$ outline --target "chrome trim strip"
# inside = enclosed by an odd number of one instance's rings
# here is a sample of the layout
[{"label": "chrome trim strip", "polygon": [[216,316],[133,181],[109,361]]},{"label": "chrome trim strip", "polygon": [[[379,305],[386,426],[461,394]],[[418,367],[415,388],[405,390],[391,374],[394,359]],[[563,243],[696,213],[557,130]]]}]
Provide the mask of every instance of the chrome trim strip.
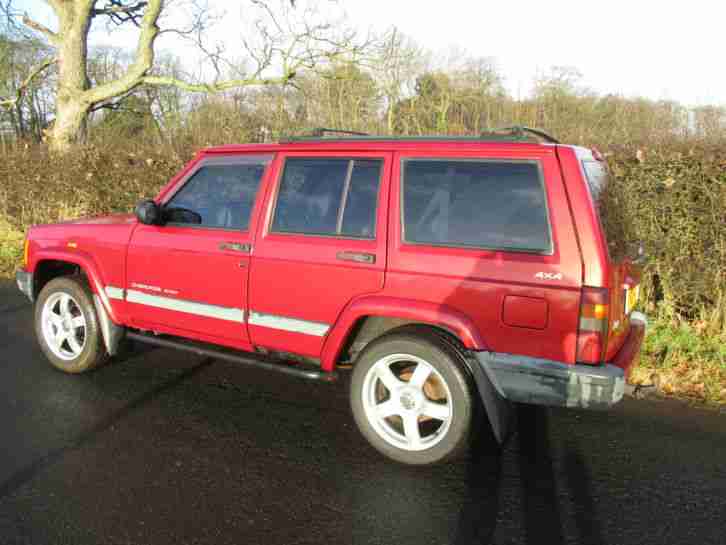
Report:
[{"label": "chrome trim strip", "polygon": [[268,314],[265,314],[252,311],[250,313],[248,323],[253,325],[292,332],[322,337],[326,335],[330,327],[328,324]]},{"label": "chrome trim strip", "polygon": [[219,306],[179,299],[157,296],[134,290],[127,290],[126,299],[129,302],[175,311],[240,323],[244,323],[245,313],[243,310],[236,308]]},{"label": "chrome trim strip", "polygon": [[117,287],[111,286],[106,286],[104,290],[108,298],[112,299],[123,300],[125,295],[123,289]]}]

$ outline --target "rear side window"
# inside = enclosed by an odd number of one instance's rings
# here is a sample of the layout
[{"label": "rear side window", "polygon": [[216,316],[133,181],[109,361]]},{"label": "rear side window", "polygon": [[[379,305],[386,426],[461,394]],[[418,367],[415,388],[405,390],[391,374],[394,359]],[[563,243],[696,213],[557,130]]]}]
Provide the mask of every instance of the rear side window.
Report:
[{"label": "rear side window", "polygon": [[375,237],[375,224],[376,206],[381,173],[382,160],[364,159],[291,158],[286,161],[284,172],[280,185],[272,227],[272,232],[335,236],[371,239]]},{"label": "rear side window", "polygon": [[263,157],[231,158],[201,166],[165,206],[165,212],[171,217],[170,224],[191,224],[203,227],[236,230],[247,230],[253,205],[263,174],[271,157]]},{"label": "rear side window", "polygon": [[517,161],[453,160],[405,160],[403,171],[403,221],[405,241],[411,243],[544,253],[550,252],[552,248],[545,193],[539,165],[535,162]]}]

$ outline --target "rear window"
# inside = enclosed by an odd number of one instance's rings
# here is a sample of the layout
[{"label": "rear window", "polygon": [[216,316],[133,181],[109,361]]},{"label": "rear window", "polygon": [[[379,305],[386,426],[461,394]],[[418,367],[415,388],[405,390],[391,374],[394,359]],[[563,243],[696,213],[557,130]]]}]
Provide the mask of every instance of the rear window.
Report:
[{"label": "rear window", "polygon": [[594,201],[599,204],[600,199],[607,184],[608,178],[607,170],[603,162],[594,160],[586,160],[582,162],[589,189]]},{"label": "rear window", "polygon": [[625,242],[627,238],[625,231],[626,225],[622,204],[611,191],[608,171],[605,162],[589,159],[584,159],[582,165],[586,182],[596,208],[602,230],[607,242],[608,250],[611,259],[619,260],[624,256],[626,251]]},{"label": "rear window", "polygon": [[552,248],[545,193],[539,164],[532,161],[456,160],[409,159],[404,161],[403,192],[403,218],[404,238],[406,242],[435,245],[543,253],[551,252]]}]

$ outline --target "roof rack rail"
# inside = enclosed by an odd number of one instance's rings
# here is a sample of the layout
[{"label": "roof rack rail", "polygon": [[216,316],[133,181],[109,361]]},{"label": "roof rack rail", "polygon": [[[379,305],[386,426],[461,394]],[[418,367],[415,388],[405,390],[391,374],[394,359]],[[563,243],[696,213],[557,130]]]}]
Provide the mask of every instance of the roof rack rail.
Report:
[{"label": "roof rack rail", "polygon": [[320,127],[310,129],[305,134],[292,136],[286,136],[280,139],[281,142],[290,142],[298,140],[324,138],[328,134],[338,134],[352,136],[370,136],[368,133],[350,130],[340,129],[335,129]]},{"label": "roof rack rail", "polygon": [[350,140],[401,141],[441,140],[454,141],[476,141],[531,142],[534,138],[547,143],[560,144],[558,140],[544,131],[524,126],[507,127],[483,130],[478,136],[397,136],[371,135],[367,133],[343,129],[315,128],[309,130],[302,134],[290,136],[284,136],[279,139],[280,143],[306,142],[324,140],[327,134],[342,135],[340,139]]},{"label": "roof rack rail", "polygon": [[501,133],[510,133],[513,137],[521,139],[526,139],[528,135],[533,135],[540,138],[546,142],[556,144],[560,144],[560,141],[544,131],[537,129],[524,126],[510,126],[512,127],[495,128],[497,129],[486,130],[481,133],[481,137],[483,138],[489,135]]}]

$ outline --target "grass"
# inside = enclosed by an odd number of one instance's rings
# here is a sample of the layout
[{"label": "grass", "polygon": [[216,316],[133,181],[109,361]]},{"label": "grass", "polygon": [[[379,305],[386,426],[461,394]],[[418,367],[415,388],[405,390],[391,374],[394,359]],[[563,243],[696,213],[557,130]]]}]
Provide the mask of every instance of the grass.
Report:
[{"label": "grass", "polygon": [[697,321],[690,323],[669,316],[664,312],[660,312],[651,320],[645,340],[640,362],[631,375],[631,383],[645,385],[654,384],[661,393],[670,396],[691,399],[712,404],[726,404],[726,334],[707,332],[705,323]]},{"label": "grass", "polygon": [[11,226],[0,216],[0,278],[12,275],[16,269],[21,264],[23,251],[24,233],[18,231]]}]

